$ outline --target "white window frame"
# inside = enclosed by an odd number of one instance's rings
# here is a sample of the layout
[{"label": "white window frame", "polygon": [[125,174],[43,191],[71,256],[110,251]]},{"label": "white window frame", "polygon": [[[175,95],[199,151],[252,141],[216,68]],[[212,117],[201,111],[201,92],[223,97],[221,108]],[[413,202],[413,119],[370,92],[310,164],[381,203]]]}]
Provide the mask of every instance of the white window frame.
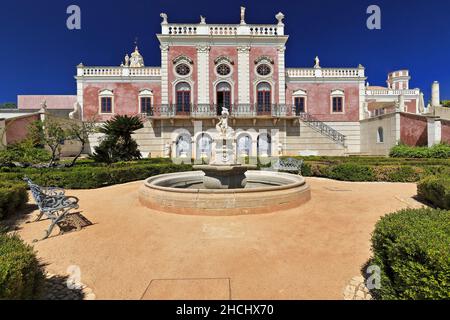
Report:
[{"label": "white window frame", "polygon": [[141,89],[138,96],[138,113],[142,113],[142,103],[141,98],[151,98],[151,108],[153,108],[154,104],[154,98],[153,91],[149,89]]},{"label": "white window frame", "polygon": [[[341,89],[334,89],[336,90],[332,90],[330,97],[330,113],[333,114],[345,114],[346,107],[345,106],[345,91]],[[342,111],[340,112],[334,112],[333,109],[333,98],[342,98]]]},{"label": "white window frame", "polygon": [[[99,114],[104,115],[110,115],[115,113],[115,101],[114,94],[113,90],[105,89],[99,91],[98,98],[99,109]],[[102,112],[102,98],[111,98],[111,111],[110,113],[106,112]]]},{"label": "white window frame", "polygon": [[305,113],[309,112],[308,111],[308,102],[307,104],[308,99],[307,95],[307,91],[303,90],[304,89],[300,89],[295,91],[294,91],[292,95],[292,102],[293,110],[295,111],[296,106],[295,103],[295,98],[304,98],[305,104]]}]

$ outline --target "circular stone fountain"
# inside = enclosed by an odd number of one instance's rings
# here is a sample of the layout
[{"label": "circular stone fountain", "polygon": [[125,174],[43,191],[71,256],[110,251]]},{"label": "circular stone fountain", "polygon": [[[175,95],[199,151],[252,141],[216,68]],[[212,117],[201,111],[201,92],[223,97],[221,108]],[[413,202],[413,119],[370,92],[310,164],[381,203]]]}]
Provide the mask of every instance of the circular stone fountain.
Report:
[{"label": "circular stone fountain", "polygon": [[253,170],[257,166],[236,164],[232,144],[233,138],[227,123],[228,113],[225,109],[217,128],[221,135],[216,141],[217,146],[215,160],[209,165],[200,165],[194,166],[195,171],[157,175],[147,179],[139,191],[139,200],[145,206],[160,211],[180,214],[195,215],[235,215],[268,213],[297,207],[310,200],[311,196],[310,188],[302,176],[278,172]]}]

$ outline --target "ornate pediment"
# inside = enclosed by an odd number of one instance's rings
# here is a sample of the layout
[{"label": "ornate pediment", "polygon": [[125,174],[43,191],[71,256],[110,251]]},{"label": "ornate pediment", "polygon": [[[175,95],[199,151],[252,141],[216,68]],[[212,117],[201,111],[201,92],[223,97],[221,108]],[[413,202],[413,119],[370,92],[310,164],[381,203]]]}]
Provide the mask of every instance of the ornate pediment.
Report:
[{"label": "ornate pediment", "polygon": [[226,56],[221,56],[217,57],[214,61],[215,65],[217,65],[223,62],[226,62],[232,65],[234,65],[234,62],[230,57]]},{"label": "ornate pediment", "polygon": [[274,60],[271,57],[267,56],[261,56],[257,58],[254,62],[256,64],[258,64],[262,62],[266,62],[272,64],[274,64]]},{"label": "ornate pediment", "polygon": [[193,60],[188,57],[184,55],[179,55],[181,56],[177,56],[174,60],[173,58],[173,64],[178,64],[180,62],[184,62],[192,65],[193,64],[194,64]]}]

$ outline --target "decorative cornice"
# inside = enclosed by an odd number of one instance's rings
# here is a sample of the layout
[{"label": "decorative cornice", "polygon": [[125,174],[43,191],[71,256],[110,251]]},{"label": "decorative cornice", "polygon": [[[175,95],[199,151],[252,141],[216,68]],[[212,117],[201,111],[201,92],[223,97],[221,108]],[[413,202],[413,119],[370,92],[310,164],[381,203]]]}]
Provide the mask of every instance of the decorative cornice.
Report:
[{"label": "decorative cornice", "polygon": [[160,49],[161,51],[165,51],[165,52],[169,51],[169,45],[165,44],[161,44],[163,45],[160,45]]},{"label": "decorative cornice", "polygon": [[188,57],[184,55],[181,55],[179,56],[174,59],[173,60],[173,64],[176,64],[182,61],[184,61],[192,65],[193,64],[194,64],[193,60]]},{"label": "decorative cornice", "polygon": [[211,47],[208,45],[199,45],[195,48],[197,48],[197,52],[203,52],[201,53],[209,52]]},{"label": "decorative cornice", "polygon": [[217,65],[222,62],[227,62],[232,65],[234,65],[234,62],[230,57],[222,55],[222,56],[217,57],[214,61],[215,65]]},{"label": "decorative cornice", "polygon": [[286,46],[279,46],[277,49],[278,52],[283,53],[286,51]]},{"label": "decorative cornice", "polygon": [[257,64],[261,63],[261,62],[265,61],[271,64],[274,64],[274,60],[271,57],[267,56],[261,56],[256,59],[255,59],[254,63]]},{"label": "decorative cornice", "polygon": [[238,46],[237,49],[238,53],[246,53],[250,52],[251,48],[250,46],[246,45],[244,46]]}]

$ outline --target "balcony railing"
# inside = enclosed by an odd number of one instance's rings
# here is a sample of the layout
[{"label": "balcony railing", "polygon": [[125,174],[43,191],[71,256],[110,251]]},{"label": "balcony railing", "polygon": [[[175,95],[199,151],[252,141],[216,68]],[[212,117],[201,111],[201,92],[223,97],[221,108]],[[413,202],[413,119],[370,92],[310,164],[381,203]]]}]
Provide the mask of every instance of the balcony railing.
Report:
[{"label": "balcony railing", "polygon": [[361,66],[357,68],[288,68],[286,71],[287,76],[290,78],[365,78],[365,68]]},{"label": "balcony railing", "polygon": [[284,35],[284,25],[282,24],[273,25],[231,24],[179,24],[172,23],[168,24],[162,24],[162,35],[179,36],[196,36],[200,35],[207,36],[277,36]]}]

